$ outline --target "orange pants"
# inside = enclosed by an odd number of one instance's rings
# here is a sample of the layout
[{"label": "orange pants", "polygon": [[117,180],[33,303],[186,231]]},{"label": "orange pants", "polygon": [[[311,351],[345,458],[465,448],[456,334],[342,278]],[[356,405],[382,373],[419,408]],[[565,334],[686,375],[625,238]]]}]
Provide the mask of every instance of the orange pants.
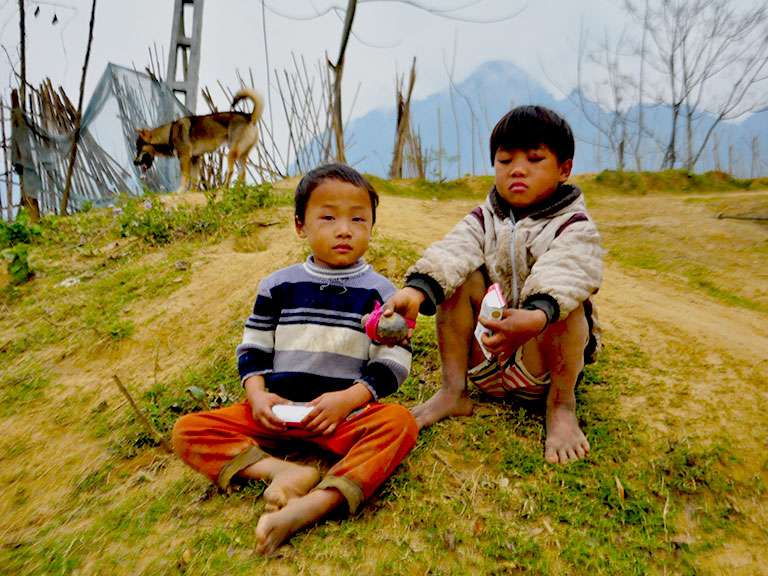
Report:
[{"label": "orange pants", "polygon": [[244,401],[235,405],[213,411],[187,414],[175,423],[172,438],[174,450],[184,462],[225,489],[234,475],[269,455],[260,448],[278,447],[288,441],[304,441],[342,457],[331,468],[316,489],[335,488],[344,496],[352,513],[389,477],[415,444],[418,432],[415,420],[405,407],[395,404],[371,403],[338,424],[332,434],[320,435],[299,427],[290,427],[285,431],[278,432],[265,428],[253,420],[250,404]]}]

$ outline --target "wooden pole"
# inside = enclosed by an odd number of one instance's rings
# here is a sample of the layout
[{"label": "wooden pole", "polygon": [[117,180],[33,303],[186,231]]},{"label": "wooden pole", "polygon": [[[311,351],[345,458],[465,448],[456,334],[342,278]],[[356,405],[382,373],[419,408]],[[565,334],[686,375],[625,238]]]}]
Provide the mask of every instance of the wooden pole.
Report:
[{"label": "wooden pole", "polygon": [[332,124],[336,145],[336,161],[342,163],[346,163],[342,113],[342,89],[341,85],[342,81],[346,49],[348,44],[356,9],[357,0],[348,0],[340,49],[338,58],[336,64],[328,60],[328,65],[333,73],[334,79],[332,88],[331,109]]},{"label": "wooden pole", "polygon": [[9,151],[7,143],[5,124],[5,108],[2,99],[0,99],[0,126],[2,132],[3,166],[5,173],[7,206],[6,204],[6,221],[11,222],[13,218],[13,188],[12,165],[9,155]]},{"label": "wooden pole", "polygon": [[[25,15],[24,0],[19,0],[20,26],[20,81],[18,103],[21,113],[20,117],[22,120],[26,107],[26,50]],[[24,182],[23,168],[19,175],[19,180],[21,200],[21,204],[28,209],[31,220],[34,222],[39,219],[39,210],[37,207],[36,199],[27,197]]]},{"label": "wooden pole", "polygon": [[20,99],[22,112],[25,110],[26,102],[26,57],[25,42],[26,38],[25,33],[25,15],[24,0],[19,0],[20,26],[20,72],[21,76],[20,87]]},{"label": "wooden pole", "polygon": [[24,185],[23,174],[24,167],[23,163],[29,154],[27,137],[19,136],[20,132],[24,133],[25,127],[25,116],[20,99],[19,92],[14,88],[11,93],[11,101],[12,105],[11,116],[11,135],[12,149],[21,165],[21,170],[19,173],[19,177],[21,197],[21,205],[27,209],[30,218],[32,222],[36,222],[40,218],[39,206],[37,198],[27,196]]},{"label": "wooden pole", "polygon": [[735,161],[734,154],[734,148],[733,144],[729,144],[728,151],[728,173],[732,176],[734,176],[735,164],[734,166]]},{"label": "wooden pole", "polygon": [[173,451],[165,438],[146,417],[137,405],[128,391],[117,375],[113,375],[113,380],[129,403],[135,413],[148,432],[156,439],[167,452],[172,453]]},{"label": "wooden pole", "polygon": [[719,149],[719,137],[716,131],[713,135],[713,153],[714,169],[719,172],[722,171]]},{"label": "wooden pole", "polygon": [[753,179],[758,177],[759,173],[759,144],[757,136],[753,136],[752,141],[752,160],[750,174]]},{"label": "wooden pole", "polygon": [[77,112],[75,120],[75,127],[70,157],[67,172],[64,191],[61,199],[60,214],[65,215],[67,212],[72,180],[72,175],[75,164],[77,152],[77,147],[80,135],[82,110],[87,69],[92,45],[96,5],[96,0],[93,0],[89,26],[89,33],[85,58],[82,70],[80,89]]}]

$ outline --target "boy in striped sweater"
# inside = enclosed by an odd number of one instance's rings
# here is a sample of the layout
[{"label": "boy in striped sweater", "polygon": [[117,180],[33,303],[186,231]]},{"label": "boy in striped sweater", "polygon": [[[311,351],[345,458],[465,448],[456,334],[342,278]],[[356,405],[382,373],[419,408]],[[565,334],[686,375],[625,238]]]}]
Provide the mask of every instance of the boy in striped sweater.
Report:
[{"label": "boy in striped sweater", "polygon": [[[264,497],[267,506],[255,529],[260,553],[271,553],[295,531],[314,523],[344,504],[351,514],[386,480],[415,444],[418,426],[408,410],[400,405],[379,403],[379,399],[395,391],[408,375],[411,359],[410,349],[401,345],[385,346],[370,340],[361,327],[361,318],[395,293],[393,284],[373,270],[362,258],[367,249],[375,219],[378,196],[370,184],[358,173],[345,165],[331,164],[306,173],[295,192],[295,224],[298,235],[307,240],[313,254],[305,262],[277,271],[260,282],[253,311],[245,323],[243,339],[237,349],[238,365],[247,400],[224,409],[186,415],[177,422],[173,434],[174,449],[185,462],[224,489],[234,477],[269,481]],[[315,467],[284,461],[263,450],[299,440],[341,457],[322,479]],[[289,424],[278,416],[282,406],[303,402],[310,411],[300,422]]]}]

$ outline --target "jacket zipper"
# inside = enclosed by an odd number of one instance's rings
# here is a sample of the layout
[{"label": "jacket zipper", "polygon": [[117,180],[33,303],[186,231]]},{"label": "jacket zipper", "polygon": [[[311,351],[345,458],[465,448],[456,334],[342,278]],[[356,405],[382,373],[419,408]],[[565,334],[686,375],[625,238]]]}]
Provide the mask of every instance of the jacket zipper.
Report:
[{"label": "jacket zipper", "polygon": [[511,236],[510,255],[512,266],[512,304],[511,308],[517,308],[518,300],[518,280],[516,268],[515,246],[516,223],[510,209],[510,216],[509,218],[511,230]]}]

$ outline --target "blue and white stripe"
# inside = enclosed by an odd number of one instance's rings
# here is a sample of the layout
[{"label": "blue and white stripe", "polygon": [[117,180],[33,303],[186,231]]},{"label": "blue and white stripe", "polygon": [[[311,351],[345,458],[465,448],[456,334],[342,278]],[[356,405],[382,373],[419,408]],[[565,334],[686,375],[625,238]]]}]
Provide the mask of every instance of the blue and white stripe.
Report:
[{"label": "blue and white stripe", "polygon": [[[383,302],[395,292],[394,286],[362,260],[347,269],[330,269],[317,265],[310,256],[307,262],[280,270],[264,279],[260,284],[253,310],[245,323],[243,339],[237,350],[239,371],[242,379],[254,374],[264,374],[268,387],[288,399],[313,398],[327,391],[342,389],[357,381],[365,383],[376,398],[390,394],[406,379],[410,368],[411,354],[409,349],[397,346],[389,347],[374,344],[365,334],[361,325],[362,317],[373,310],[375,302]],[[314,389],[306,390],[308,383]]]}]

